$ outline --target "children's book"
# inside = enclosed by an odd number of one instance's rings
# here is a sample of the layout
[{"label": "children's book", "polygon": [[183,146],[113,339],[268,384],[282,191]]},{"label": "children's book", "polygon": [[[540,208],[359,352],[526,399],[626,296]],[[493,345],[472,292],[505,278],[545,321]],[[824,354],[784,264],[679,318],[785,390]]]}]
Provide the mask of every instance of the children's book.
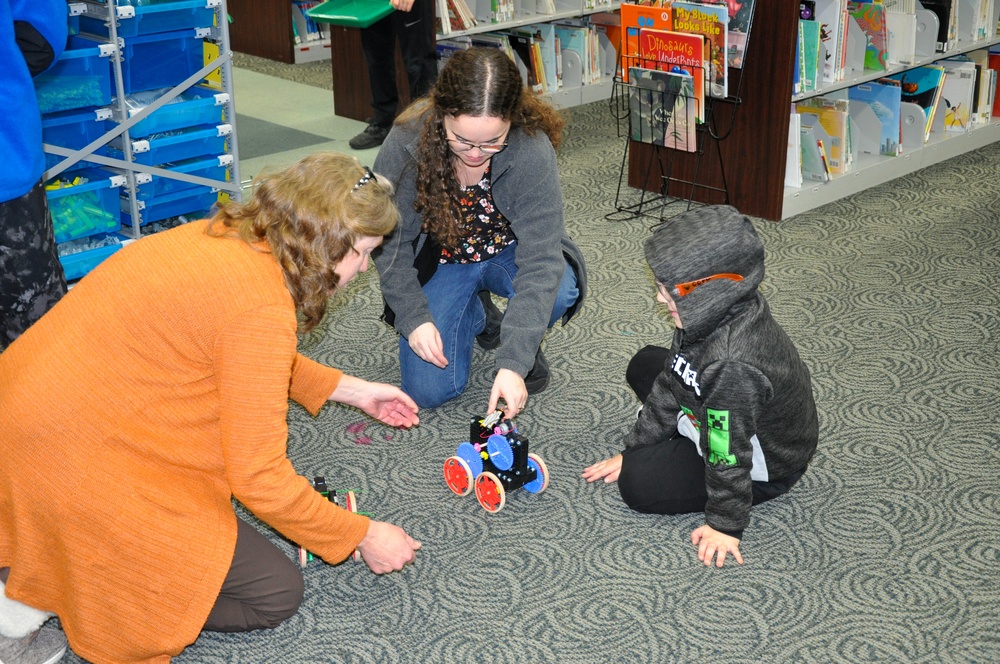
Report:
[{"label": "children's book", "polygon": [[848,15],[854,19],[863,30],[867,38],[864,66],[864,70],[877,71],[885,71],[887,67],[888,33],[884,7],[881,3],[871,2],[860,2],[852,0],[848,4]]},{"label": "children's book", "polygon": [[639,32],[639,44],[640,60],[650,68],[679,73],[687,73],[693,77],[695,112],[698,122],[705,121],[705,71],[707,67],[707,43],[702,35],[642,28]]},{"label": "children's book", "polygon": [[801,128],[800,115],[793,109],[790,119],[784,184],[786,187],[797,188],[801,187],[803,182],[802,168]]},{"label": "children's book", "polygon": [[829,172],[825,163],[823,147],[821,141],[817,138],[812,126],[807,126],[803,124],[800,126],[801,164],[802,180],[826,182],[830,179]]},{"label": "children's book", "polygon": [[895,156],[900,155],[901,145],[900,141],[901,121],[900,113],[901,97],[901,88],[899,82],[891,79],[886,79],[882,81],[874,81],[851,87],[848,91],[850,103],[867,103],[881,124],[880,154]]},{"label": "children's book", "polygon": [[705,73],[710,84],[710,93],[712,97],[725,98],[728,93],[728,11],[726,6],[676,0],[671,4],[673,31],[703,35],[709,47],[709,66]]},{"label": "children's book", "polygon": [[693,77],[686,73],[679,73],[634,67],[630,75],[630,105],[631,139],[689,152],[696,152],[696,121],[693,92]]},{"label": "children's book", "polygon": [[976,64],[969,60],[954,60],[950,59],[938,62],[945,68],[946,73],[941,92],[945,110],[944,126],[946,131],[963,133],[969,131],[972,120],[972,109],[974,101],[976,77]]},{"label": "children's book", "polygon": [[[849,171],[852,159],[849,147],[849,116],[847,100],[817,97],[795,104],[798,112],[807,116],[815,116],[826,134],[824,144],[829,170],[832,174],[841,175]],[[802,124],[808,124],[805,116]]]},{"label": "children's book", "polygon": [[815,20],[821,24],[821,41],[823,46],[822,59],[822,80],[828,82],[836,82],[842,79],[843,75],[842,54],[844,50],[844,34],[845,22],[844,13],[846,0],[815,0]]},{"label": "children's book", "polygon": [[925,134],[925,141],[928,139],[939,99],[945,72],[944,67],[932,65],[926,65],[900,73],[889,76],[889,78],[900,81],[902,101],[916,104],[923,108],[926,117]]},{"label": "children's book", "polygon": [[800,94],[803,90],[803,84],[805,77],[805,61],[804,44],[803,27],[800,21],[797,27],[797,37],[793,75],[793,94]]},{"label": "children's book", "polygon": [[953,46],[956,37],[957,9],[957,0],[920,0],[923,7],[937,15],[939,20],[938,35],[936,41],[936,50],[943,53]]},{"label": "children's book", "polygon": [[622,44],[621,49],[621,56],[622,80],[627,84],[629,68],[646,66],[641,61],[641,56],[639,48],[639,30],[644,29],[672,30],[672,16],[669,4],[665,7],[623,3],[620,8]]},{"label": "children's book", "polygon": [[820,36],[821,24],[815,21],[799,19],[802,38],[801,56],[803,60],[802,67],[802,88],[803,92],[813,91],[817,88],[822,77],[821,63],[820,59],[822,50],[822,44]]}]

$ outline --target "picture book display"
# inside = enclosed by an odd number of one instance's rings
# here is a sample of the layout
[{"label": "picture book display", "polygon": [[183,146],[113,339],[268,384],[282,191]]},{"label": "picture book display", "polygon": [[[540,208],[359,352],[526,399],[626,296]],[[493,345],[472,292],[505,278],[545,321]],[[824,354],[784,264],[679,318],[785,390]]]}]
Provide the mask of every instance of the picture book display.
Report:
[{"label": "picture book display", "polygon": [[926,141],[929,137],[930,132],[940,95],[945,72],[943,67],[931,65],[927,65],[892,75],[888,78],[900,81],[902,101],[917,104],[924,110],[926,121],[924,135]]},{"label": "picture book display", "polygon": [[639,30],[644,29],[672,30],[672,15],[669,5],[665,7],[624,3],[620,7],[621,29],[623,43],[621,45],[621,65],[623,82],[628,83],[629,79],[629,68],[634,67],[643,67],[639,45]]},{"label": "picture book display", "polygon": [[724,98],[728,93],[728,31],[729,16],[726,6],[675,0],[671,5],[673,31],[686,33],[703,35],[709,47],[708,59],[709,65],[705,73],[710,84],[709,92],[713,97]]},{"label": "picture book display", "polygon": [[867,38],[864,65],[864,70],[879,71],[885,71],[887,67],[888,39],[887,25],[884,6],[880,3],[870,2],[860,2],[852,0],[848,4],[848,15],[855,20],[864,32]]},{"label": "picture book display", "polygon": [[952,132],[968,132],[972,119],[972,111],[976,85],[976,68],[975,63],[971,61],[945,60],[940,63],[945,69],[946,73],[941,92],[941,97],[944,102],[945,115],[944,122],[945,130]]},{"label": "picture book display", "polygon": [[[847,100],[816,97],[796,104],[797,111],[803,115],[802,124],[815,124],[808,120],[814,117],[826,135],[823,139],[829,173],[843,176],[851,167],[851,153],[849,141],[849,116]],[[816,133],[821,136],[817,128]]]},{"label": "picture book display", "polygon": [[698,122],[704,121],[705,113],[705,73],[707,66],[707,46],[704,37],[700,35],[672,31],[643,28],[639,30],[639,43],[640,61],[648,68],[690,74],[693,80],[695,109]]},{"label": "picture book display", "polygon": [[630,137],[634,140],[689,152],[697,150],[693,78],[690,74],[634,67],[630,73]]},{"label": "picture book display", "polygon": [[896,156],[901,152],[901,117],[900,113],[901,97],[901,88],[899,82],[891,79],[860,84],[848,89],[850,103],[862,102],[867,104],[881,123],[880,153],[885,155]]}]

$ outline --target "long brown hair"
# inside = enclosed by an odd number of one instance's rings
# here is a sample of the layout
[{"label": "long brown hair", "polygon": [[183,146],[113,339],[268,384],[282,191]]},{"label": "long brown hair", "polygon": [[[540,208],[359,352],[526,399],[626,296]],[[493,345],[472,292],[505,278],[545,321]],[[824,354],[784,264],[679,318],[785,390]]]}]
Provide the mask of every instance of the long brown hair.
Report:
[{"label": "long brown hair", "polygon": [[555,109],[525,87],[517,66],[504,52],[494,48],[471,48],[452,55],[446,62],[434,86],[427,96],[410,106],[396,121],[401,124],[422,121],[423,125],[420,141],[420,158],[417,169],[417,196],[414,209],[423,214],[423,229],[444,247],[456,248],[462,233],[458,204],[454,197],[455,177],[454,165],[443,121],[446,116],[496,117],[510,122],[512,128],[519,128],[531,136],[540,131],[546,134],[554,148],[560,145],[564,120]]},{"label": "long brown hair", "polygon": [[341,283],[336,268],[358,240],[364,237],[381,237],[391,232],[398,222],[399,214],[393,200],[393,187],[385,178],[373,177],[361,182],[371,174],[354,158],[331,152],[318,152],[310,155],[284,170],[259,176],[255,181],[252,195],[248,203],[229,202],[222,205],[209,225],[207,233],[212,236],[237,236],[246,242],[271,253],[282,270],[299,316],[299,331],[305,333],[317,325],[325,313],[328,299]]}]

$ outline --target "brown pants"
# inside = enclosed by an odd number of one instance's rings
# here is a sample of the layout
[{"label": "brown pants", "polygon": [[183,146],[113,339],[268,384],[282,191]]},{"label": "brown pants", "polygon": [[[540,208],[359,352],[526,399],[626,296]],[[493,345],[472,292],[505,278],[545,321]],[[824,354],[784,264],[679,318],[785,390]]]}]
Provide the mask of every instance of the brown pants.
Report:
[{"label": "brown pants", "polygon": [[[253,527],[238,518],[238,538],[232,564],[204,628],[209,631],[236,632],[275,627],[296,613],[303,597],[304,587],[300,570],[288,557]],[[0,568],[0,581],[6,582],[11,568]]]}]

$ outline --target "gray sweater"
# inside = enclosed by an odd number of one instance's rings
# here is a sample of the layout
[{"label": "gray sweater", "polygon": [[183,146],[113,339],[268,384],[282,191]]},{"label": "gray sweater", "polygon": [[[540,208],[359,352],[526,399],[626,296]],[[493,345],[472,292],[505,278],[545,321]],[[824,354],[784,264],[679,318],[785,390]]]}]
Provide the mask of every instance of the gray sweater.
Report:
[{"label": "gray sweater", "polygon": [[[684,329],[675,330],[668,362],[659,374],[637,422],[625,440],[626,446],[664,441],[679,432],[692,439],[706,463],[706,523],[714,529],[742,538],[752,503],[752,481],[780,481],[804,469],[818,446],[818,422],[809,372],[783,328],[772,317],[765,298],[756,290],[764,274],[764,249],[749,220],[730,207],[710,205],[671,219],[645,243],[646,257],[659,281],[670,289]],[[680,295],[675,285],[706,279],[685,295]]]},{"label": "gray sweater", "polygon": [[[516,261],[518,272],[513,284],[515,295],[507,302],[495,364],[497,370],[504,368],[525,376],[533,366],[535,354],[546,331],[567,260],[576,270],[581,298],[564,319],[564,323],[575,313],[586,291],[586,275],[582,254],[566,233],[563,218],[563,202],[554,148],[542,131],[530,136],[516,128],[510,131],[507,149],[492,158],[491,169],[492,194],[495,205],[508,221],[517,240]],[[401,213],[401,221],[394,233],[386,238],[374,261],[380,275],[383,298],[395,314],[394,327],[406,338],[420,325],[433,320],[417,276],[413,260],[427,238],[421,230],[423,219],[415,210],[418,149],[420,124],[395,125],[382,145],[374,164],[374,170],[392,181],[396,188],[396,201]]]}]

